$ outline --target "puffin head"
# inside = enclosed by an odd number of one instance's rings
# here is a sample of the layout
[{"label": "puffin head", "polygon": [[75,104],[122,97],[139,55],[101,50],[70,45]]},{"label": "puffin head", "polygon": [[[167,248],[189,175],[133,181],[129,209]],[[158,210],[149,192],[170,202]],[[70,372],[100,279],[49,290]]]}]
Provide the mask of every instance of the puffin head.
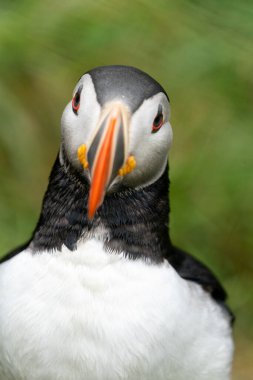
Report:
[{"label": "puffin head", "polygon": [[145,73],[135,68],[126,66],[105,66],[96,68],[86,73],[81,77],[74,90],[72,99],[65,108],[62,118],[62,140],[61,151],[65,154],[70,165],[89,181],[90,187],[88,201],[88,216],[91,220],[99,207],[103,202],[106,193],[116,191],[120,184],[129,187],[144,187],[156,181],[164,172],[167,162],[168,151],[172,141],[172,130],[169,122],[170,110],[169,98],[163,88],[155,80]]}]

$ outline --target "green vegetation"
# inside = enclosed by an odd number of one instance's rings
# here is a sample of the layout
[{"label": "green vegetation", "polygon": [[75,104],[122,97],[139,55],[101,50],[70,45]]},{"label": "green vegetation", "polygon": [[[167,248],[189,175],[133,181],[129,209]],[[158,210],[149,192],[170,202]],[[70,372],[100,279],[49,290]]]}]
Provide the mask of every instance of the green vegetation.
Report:
[{"label": "green vegetation", "polygon": [[174,143],[170,156],[171,178],[171,235],[174,242],[191,252],[210,266],[223,282],[230,296],[230,304],[237,317],[235,332],[237,343],[237,352],[233,380],[249,380],[253,378],[252,355],[253,319],[253,224],[252,220],[253,208],[253,152],[252,148],[253,54],[253,3],[249,1],[207,0],[170,1],[166,0],[139,0],[126,2],[113,0],[34,1],[30,0],[2,1],[0,5],[0,111],[1,118],[0,139],[0,173],[1,177],[0,198],[0,256],[29,237],[38,217],[41,201],[47,182],[47,178],[58,149],[60,138],[59,127],[62,110],[71,97],[74,85],[82,73],[95,66],[110,64],[125,64],[139,67],[153,76],[166,88],[171,99]]}]

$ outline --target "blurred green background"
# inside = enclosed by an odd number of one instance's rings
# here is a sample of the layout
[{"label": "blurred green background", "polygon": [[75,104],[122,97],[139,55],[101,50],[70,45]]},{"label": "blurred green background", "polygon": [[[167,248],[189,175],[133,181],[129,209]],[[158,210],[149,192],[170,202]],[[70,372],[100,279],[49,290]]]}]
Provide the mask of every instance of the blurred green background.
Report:
[{"label": "blurred green background", "polygon": [[171,198],[171,237],[176,244],[188,250],[211,267],[222,281],[230,296],[229,302],[237,318],[235,327],[236,353],[233,375],[234,380],[253,380],[253,296],[253,225],[252,221],[253,205],[253,147],[252,114],[253,90],[253,1],[216,0],[198,1],[139,0],[133,1],[87,1],[77,0],[67,1],[47,0],[41,1],[0,1],[0,173],[1,177],[0,198],[0,255],[26,240],[35,226],[40,210],[41,200],[47,184],[47,178],[58,150],[60,138],[59,128],[61,114],[66,104],[71,98],[73,87],[83,72],[97,65],[122,64],[137,66],[156,78],[166,89],[171,99],[174,144],[170,154]]}]

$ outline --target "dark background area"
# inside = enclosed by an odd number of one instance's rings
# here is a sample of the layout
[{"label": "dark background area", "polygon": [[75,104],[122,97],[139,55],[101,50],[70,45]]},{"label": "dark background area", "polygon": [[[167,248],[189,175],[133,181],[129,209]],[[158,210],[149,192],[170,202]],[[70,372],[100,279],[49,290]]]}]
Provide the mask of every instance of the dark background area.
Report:
[{"label": "dark background area", "polygon": [[249,380],[253,378],[253,325],[252,321],[253,311],[253,225],[252,221],[253,205],[252,199],[253,189],[252,107],[253,99],[253,3],[249,1],[218,0],[208,1],[171,1],[165,0],[147,1],[84,1],[80,0],[64,1],[1,1],[0,5],[0,174],[1,178],[0,195],[0,256],[21,243],[30,236],[39,215],[42,197],[46,188],[48,176],[59,147],[61,114],[66,104],[71,98],[74,85],[82,74],[94,66],[112,64],[122,64],[135,66],[147,72],[161,83],[170,96],[172,112],[171,122],[174,132],[174,141],[170,156],[171,198],[171,235],[174,243],[191,252],[212,268],[219,277],[229,293],[229,303],[237,318],[235,327],[236,353],[233,380]]}]

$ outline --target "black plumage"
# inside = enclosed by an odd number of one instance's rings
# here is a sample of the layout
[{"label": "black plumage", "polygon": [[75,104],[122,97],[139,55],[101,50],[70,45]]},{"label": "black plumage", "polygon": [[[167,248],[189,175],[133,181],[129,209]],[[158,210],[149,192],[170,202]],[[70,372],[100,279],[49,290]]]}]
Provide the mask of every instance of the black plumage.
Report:
[{"label": "black plumage", "polygon": [[162,86],[146,73],[134,67],[117,65],[112,65],[110,66],[103,66],[94,68],[87,73],[91,75],[95,88],[98,102],[102,105],[109,101],[116,99],[123,100],[129,107],[132,113],[133,113],[137,110],[144,100],[149,98],[160,92],[164,93],[169,101],[169,98]]}]

